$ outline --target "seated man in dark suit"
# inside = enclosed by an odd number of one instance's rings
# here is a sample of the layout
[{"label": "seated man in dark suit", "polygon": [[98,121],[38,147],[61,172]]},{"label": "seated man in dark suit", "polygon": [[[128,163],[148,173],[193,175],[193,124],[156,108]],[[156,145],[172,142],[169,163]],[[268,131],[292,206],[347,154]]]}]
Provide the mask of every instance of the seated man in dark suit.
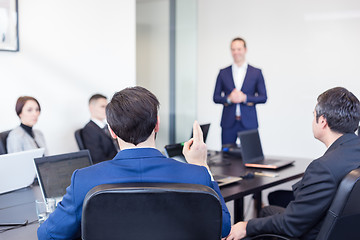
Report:
[{"label": "seated man in dark suit", "polygon": [[252,219],[247,222],[239,222],[233,226],[230,234],[226,239],[231,240],[264,233],[272,233],[305,239],[316,239],[325,217],[335,195],[338,186],[342,179],[351,171],[360,167],[360,138],[354,133],[359,126],[360,112],[360,104],[358,99],[349,91],[341,87],[337,87],[326,91],[318,97],[316,106],[314,112],[314,118],[312,126],[314,137],[322,142],[326,145],[327,150],[323,156],[315,160],[308,166],[302,179],[297,183],[293,185],[294,200],[289,203],[286,208],[269,206],[263,209],[261,215],[264,217]]},{"label": "seated man in dark suit", "polygon": [[199,124],[195,122],[193,128],[193,138],[184,144],[183,152],[186,159],[190,164],[180,162],[166,157],[156,149],[155,142],[156,134],[159,130],[159,124],[158,111],[159,103],[156,97],[146,89],[139,87],[125,89],[115,94],[106,109],[107,120],[109,124],[109,130],[113,138],[117,138],[121,151],[111,160],[102,162],[89,167],[74,171],[71,182],[63,199],[58,205],[56,209],[38,229],[38,239],[75,239],[80,237],[82,209],[83,200],[88,191],[97,185],[104,184],[135,182],[156,182],[201,184],[213,188],[219,196],[222,206],[222,236],[227,236],[230,231],[230,216],[217,184],[213,179],[206,161],[207,151]]},{"label": "seated man in dark suit", "polygon": [[94,94],[89,100],[89,107],[91,119],[85,126],[82,131],[82,136],[85,146],[90,152],[91,157],[94,164],[103,161],[111,159],[117,154],[118,150],[118,146],[117,142],[112,139],[108,130],[107,124],[105,120],[106,116],[105,109],[108,103],[106,97],[100,94]]}]

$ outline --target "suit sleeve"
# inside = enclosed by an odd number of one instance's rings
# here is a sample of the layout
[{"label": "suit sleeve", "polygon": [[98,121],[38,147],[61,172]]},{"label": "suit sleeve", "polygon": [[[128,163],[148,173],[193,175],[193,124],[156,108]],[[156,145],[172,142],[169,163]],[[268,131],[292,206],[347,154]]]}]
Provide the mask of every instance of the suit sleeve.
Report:
[{"label": "suit sleeve", "polygon": [[8,153],[11,153],[24,151],[23,147],[21,143],[22,142],[16,134],[13,133],[15,132],[10,132],[7,138],[7,144],[6,148]]},{"label": "suit sleeve", "polygon": [[58,204],[56,209],[43,224],[40,225],[37,232],[38,238],[39,240],[58,239],[75,239],[80,238],[81,218],[78,214],[82,212],[81,210],[82,206],[82,201],[76,201],[74,193],[74,189],[75,181],[77,170],[73,174],[71,180],[71,185],[67,188],[66,193],[62,201]]},{"label": "suit sleeve", "polygon": [[257,78],[256,90],[256,94],[254,95],[247,95],[247,103],[265,103],[267,100],[267,95],[265,83],[263,75],[261,70],[259,70],[259,74]]},{"label": "suit sleeve", "polygon": [[82,134],[84,142],[85,147],[89,150],[94,164],[104,160],[106,159],[103,159],[106,154],[103,149],[100,139],[96,133],[90,129],[88,128],[84,128],[82,132]]},{"label": "suit sleeve", "polygon": [[214,92],[213,96],[213,100],[214,102],[219,104],[223,104],[227,103],[227,96],[222,96],[223,90],[223,80],[221,75],[221,71],[220,71],[217,78]]},{"label": "suit sleeve", "polygon": [[218,195],[220,199],[222,207],[222,237],[225,237],[229,235],[231,228],[231,219],[230,214],[228,210],[224,200],[222,196],[218,185],[217,182],[213,181],[212,183],[213,187],[212,187]]},{"label": "suit sleeve", "polygon": [[284,234],[293,237],[300,237],[316,225],[324,216],[331,203],[337,189],[337,185],[332,174],[325,165],[318,161],[314,161],[308,167],[303,178],[295,192],[295,201],[290,202],[284,213],[262,218],[253,219],[249,221],[246,229],[249,236],[265,233],[269,233]]}]

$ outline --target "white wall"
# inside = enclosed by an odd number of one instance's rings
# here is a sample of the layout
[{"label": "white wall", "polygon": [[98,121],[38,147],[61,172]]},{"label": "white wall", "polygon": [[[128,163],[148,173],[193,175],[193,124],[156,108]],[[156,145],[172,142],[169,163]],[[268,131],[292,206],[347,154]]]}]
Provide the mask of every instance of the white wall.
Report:
[{"label": "white wall", "polygon": [[229,46],[233,37],[242,36],[248,41],[248,59],[249,63],[263,70],[268,92],[268,102],[264,105],[258,105],[257,109],[263,146],[265,154],[272,155],[309,157],[313,158],[321,155],[325,150],[325,146],[313,138],[311,129],[312,113],[318,95],[329,88],[337,86],[344,86],[360,98],[360,70],[359,66],[360,44],[360,2],[356,0],[321,0],[317,1],[303,0],[276,0],[272,1],[262,0],[198,0],[198,15],[198,119],[203,122],[209,121],[212,123],[208,139],[208,147],[214,149],[220,149],[221,135],[220,121],[222,106],[212,103],[212,96],[216,79],[219,69],[230,65],[232,61]]},{"label": "white wall", "polygon": [[28,95],[36,97],[41,104],[42,112],[36,127],[44,133],[50,154],[74,151],[78,150],[74,137],[74,130],[86,124],[89,118],[87,103],[90,96],[95,93],[102,93],[111,98],[114,92],[135,84],[135,0],[106,0],[102,1],[86,0],[54,0],[50,1],[44,0],[19,0],[19,22],[20,52],[0,52],[1,85],[0,106],[1,112],[0,127],[1,131],[13,128],[20,123],[14,111],[16,99],[22,95]]}]

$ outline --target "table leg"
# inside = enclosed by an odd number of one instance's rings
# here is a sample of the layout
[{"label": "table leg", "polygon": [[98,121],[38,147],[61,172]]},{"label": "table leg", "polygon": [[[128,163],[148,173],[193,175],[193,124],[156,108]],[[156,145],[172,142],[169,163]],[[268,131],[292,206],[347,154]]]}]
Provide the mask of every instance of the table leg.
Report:
[{"label": "table leg", "polygon": [[254,206],[256,210],[257,217],[259,217],[260,212],[262,208],[262,192],[260,192],[262,191],[258,192],[253,195],[254,201]]},{"label": "table leg", "polygon": [[244,219],[244,198],[241,198],[234,200],[234,223],[245,220]]}]

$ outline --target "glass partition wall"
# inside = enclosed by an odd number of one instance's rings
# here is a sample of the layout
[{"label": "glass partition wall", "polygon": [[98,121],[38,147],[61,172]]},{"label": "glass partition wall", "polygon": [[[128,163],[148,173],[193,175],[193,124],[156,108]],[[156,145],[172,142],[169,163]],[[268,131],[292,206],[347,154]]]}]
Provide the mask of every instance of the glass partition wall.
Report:
[{"label": "glass partition wall", "polygon": [[160,102],[160,130],[157,136],[157,145],[158,149],[162,150],[164,145],[171,143],[187,141],[190,137],[193,122],[196,118],[197,106],[197,98],[196,98],[197,86],[197,1],[193,0],[137,0],[136,5],[136,64],[137,84],[147,88],[157,96]]}]

